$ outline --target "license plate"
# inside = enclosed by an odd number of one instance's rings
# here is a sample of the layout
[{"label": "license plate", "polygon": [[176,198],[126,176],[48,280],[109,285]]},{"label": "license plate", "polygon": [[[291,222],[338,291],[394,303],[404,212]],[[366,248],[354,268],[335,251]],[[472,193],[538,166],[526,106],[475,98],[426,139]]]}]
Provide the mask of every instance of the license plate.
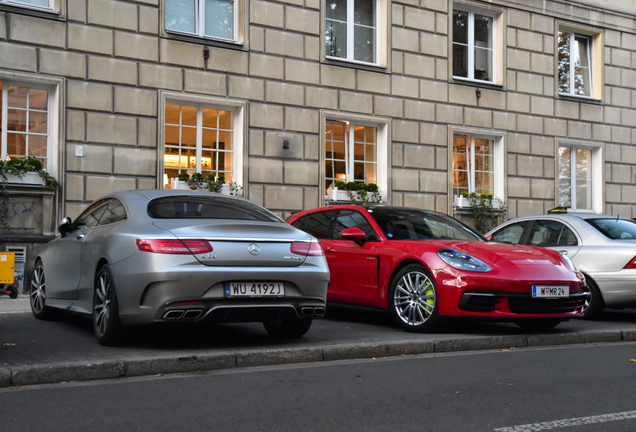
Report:
[{"label": "license plate", "polygon": [[532,298],[550,298],[569,297],[569,286],[555,285],[532,285]]},{"label": "license plate", "polygon": [[227,282],[225,285],[225,293],[226,297],[277,297],[285,295],[284,283],[280,282]]}]

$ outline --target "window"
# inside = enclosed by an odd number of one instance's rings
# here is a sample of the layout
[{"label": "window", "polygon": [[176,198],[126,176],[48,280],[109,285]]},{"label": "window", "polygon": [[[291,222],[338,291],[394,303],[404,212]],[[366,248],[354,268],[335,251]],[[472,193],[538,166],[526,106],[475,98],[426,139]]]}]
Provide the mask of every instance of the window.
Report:
[{"label": "window", "polygon": [[388,0],[326,0],[326,18],[325,37],[326,57],[334,58],[357,62],[373,64],[387,64],[386,60]]},{"label": "window", "polygon": [[558,170],[559,175],[558,190],[559,205],[574,211],[593,211],[602,212],[601,193],[601,162],[600,147],[569,145],[559,145]]},{"label": "window", "polygon": [[453,9],[453,37],[452,47],[453,51],[452,74],[454,78],[491,82],[496,82],[499,78],[495,73],[499,67],[497,63],[497,53],[502,52],[501,45],[501,38],[496,31],[498,20],[497,16],[469,9]]},{"label": "window", "polygon": [[52,10],[55,6],[55,0],[0,0],[0,4],[4,4],[23,7],[39,9],[48,9]]},{"label": "window", "polygon": [[601,99],[602,85],[601,79],[602,57],[601,34],[561,27],[558,32],[557,48],[558,52],[557,74],[558,94],[565,95]]},{"label": "window", "polygon": [[493,233],[490,239],[491,241],[500,243],[517,244],[521,243],[524,231],[532,221],[523,221],[519,222],[513,223],[504,227]]},{"label": "window", "polygon": [[239,0],[166,0],[166,30],[195,36],[228,40],[234,41],[238,40],[238,29],[239,25],[238,18],[238,6]]},{"label": "window", "polygon": [[233,182],[242,183],[243,134],[242,129],[244,104],[228,105],[217,105],[194,101],[171,100],[167,95],[164,107],[164,134],[163,186],[172,188],[180,173],[190,174],[199,173],[205,178],[211,175],[224,178],[226,183]]},{"label": "window", "polygon": [[578,242],[574,233],[567,227],[563,224],[557,221],[547,220],[538,220],[533,224],[532,232],[528,241],[528,245],[543,247],[570,246],[576,246]]},{"label": "window", "polygon": [[471,135],[462,133],[453,134],[452,164],[453,194],[458,195],[464,193],[491,194],[496,197],[503,198],[503,154],[501,138]]},{"label": "window", "polygon": [[4,81],[0,81],[0,125],[1,159],[22,158],[29,156],[39,159],[43,164],[45,169],[51,173],[55,173],[55,166],[48,160],[52,157],[49,153],[50,149],[50,92],[47,87]]}]

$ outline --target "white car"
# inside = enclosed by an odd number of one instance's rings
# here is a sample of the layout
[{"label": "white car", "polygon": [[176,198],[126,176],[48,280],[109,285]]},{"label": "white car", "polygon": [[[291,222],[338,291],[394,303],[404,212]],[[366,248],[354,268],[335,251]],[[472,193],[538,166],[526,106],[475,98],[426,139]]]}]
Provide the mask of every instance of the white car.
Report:
[{"label": "white car", "polygon": [[584,274],[590,291],[590,296],[583,314],[584,318],[592,318],[598,315],[604,307],[613,308],[636,307],[636,220],[613,216],[584,213],[551,213],[517,218],[510,220],[485,234],[488,239],[495,242],[521,244],[545,247],[566,253]]}]

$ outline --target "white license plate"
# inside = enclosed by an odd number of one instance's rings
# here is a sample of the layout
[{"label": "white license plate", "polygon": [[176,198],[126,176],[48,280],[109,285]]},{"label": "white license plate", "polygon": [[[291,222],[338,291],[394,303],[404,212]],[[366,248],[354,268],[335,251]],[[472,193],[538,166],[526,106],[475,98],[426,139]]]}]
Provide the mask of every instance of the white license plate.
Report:
[{"label": "white license plate", "polygon": [[569,297],[569,286],[557,285],[532,285],[532,298],[550,298]]},{"label": "white license plate", "polygon": [[280,282],[226,282],[225,287],[225,293],[226,297],[277,297],[285,295],[285,290],[284,283]]}]

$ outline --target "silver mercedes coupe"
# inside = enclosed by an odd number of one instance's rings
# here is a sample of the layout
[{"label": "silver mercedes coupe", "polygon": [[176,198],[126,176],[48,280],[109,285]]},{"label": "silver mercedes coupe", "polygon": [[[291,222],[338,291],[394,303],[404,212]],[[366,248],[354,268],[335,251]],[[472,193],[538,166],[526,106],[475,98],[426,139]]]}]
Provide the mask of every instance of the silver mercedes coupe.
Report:
[{"label": "silver mercedes coupe", "polygon": [[171,190],[135,190],[110,194],[95,201],[75,221],[65,218],[59,228],[60,236],[45,245],[37,257],[31,277],[30,305],[35,318],[45,319],[62,310],[92,317],[94,333],[102,345],[115,345],[121,342],[124,326],[164,322],[262,322],[267,332],[273,337],[300,337],[309,330],[313,319],[324,316],[326,294],[330,275],[323,251],[315,238],[288,224],[266,209],[246,199],[206,192]]}]

